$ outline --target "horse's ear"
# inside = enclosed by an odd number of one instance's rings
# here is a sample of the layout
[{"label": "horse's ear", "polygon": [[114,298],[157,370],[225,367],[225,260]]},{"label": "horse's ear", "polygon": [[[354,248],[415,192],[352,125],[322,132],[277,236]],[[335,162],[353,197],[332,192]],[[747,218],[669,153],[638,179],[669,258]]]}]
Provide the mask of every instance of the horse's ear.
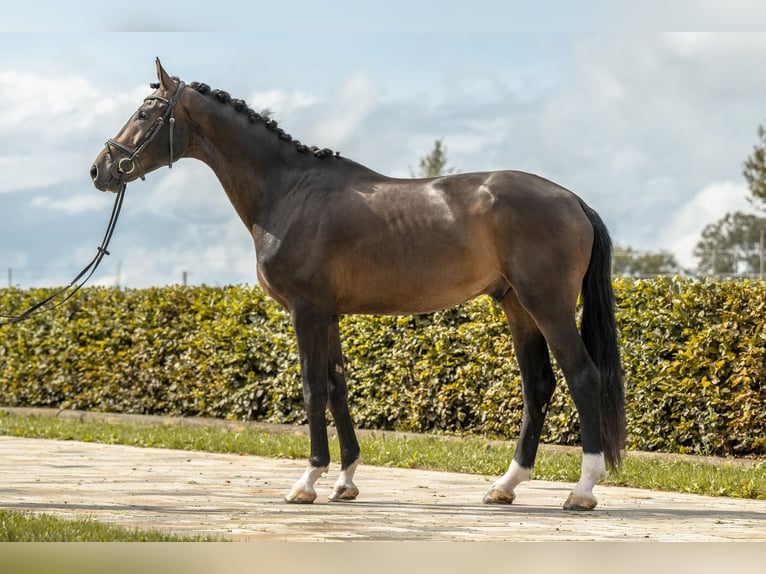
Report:
[{"label": "horse's ear", "polygon": [[158,57],[156,59],[157,77],[160,84],[160,88],[166,91],[171,91],[174,87],[174,83],[169,74],[165,71]]}]

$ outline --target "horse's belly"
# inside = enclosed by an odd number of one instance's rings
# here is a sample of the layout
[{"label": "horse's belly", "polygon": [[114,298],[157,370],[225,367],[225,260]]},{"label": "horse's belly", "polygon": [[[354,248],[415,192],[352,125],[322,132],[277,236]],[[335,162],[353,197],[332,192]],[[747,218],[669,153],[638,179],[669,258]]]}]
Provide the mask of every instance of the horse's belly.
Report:
[{"label": "horse's belly", "polygon": [[388,261],[384,264],[365,266],[343,274],[343,278],[336,288],[338,312],[342,314],[362,313],[367,314],[417,314],[431,312],[460,304],[480,294],[491,291],[496,284],[504,281],[496,267],[479,261],[448,261],[438,258],[434,261],[421,261],[405,264]]}]

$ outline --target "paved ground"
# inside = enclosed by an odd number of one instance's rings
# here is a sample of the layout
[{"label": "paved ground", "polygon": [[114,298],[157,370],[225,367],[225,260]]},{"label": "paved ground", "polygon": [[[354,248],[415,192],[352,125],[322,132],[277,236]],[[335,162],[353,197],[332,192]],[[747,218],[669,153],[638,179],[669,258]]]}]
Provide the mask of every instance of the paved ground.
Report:
[{"label": "paved ground", "polygon": [[154,528],[181,533],[210,534],[236,540],[279,541],[403,540],[410,541],[550,541],[555,540],[766,541],[766,501],[741,500],[598,486],[595,491],[601,505],[591,513],[569,513],[560,509],[572,484],[536,481],[520,485],[513,506],[486,506],[480,500],[494,478],[473,475],[361,466],[356,475],[361,497],[353,503],[325,503],[339,468],[335,467],[317,484],[320,497],[314,505],[288,505],[281,499],[305,466],[303,461],[277,460],[251,456],[228,455],[1,436],[0,441],[0,508],[50,513],[68,517],[85,516],[122,525]]}]

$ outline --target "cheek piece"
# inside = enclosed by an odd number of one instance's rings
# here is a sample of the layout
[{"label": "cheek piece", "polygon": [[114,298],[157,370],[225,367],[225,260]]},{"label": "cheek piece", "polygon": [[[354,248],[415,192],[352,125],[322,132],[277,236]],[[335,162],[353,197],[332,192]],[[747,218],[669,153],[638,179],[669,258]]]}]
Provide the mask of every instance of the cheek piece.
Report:
[{"label": "cheek piece", "polygon": [[[186,84],[181,80],[174,95],[169,100],[158,96],[149,96],[145,101],[157,100],[167,105],[164,114],[158,118],[147,131],[138,146],[133,150],[113,139],[109,139],[105,144],[106,152],[110,167],[116,167],[115,179],[121,179],[137,170],[140,179],[145,180],[145,173],[139,161],[139,156],[154,139],[167,121],[169,132],[169,156],[168,167],[171,168],[174,161],[174,128],[175,120],[174,115],[175,107]],[[112,147],[126,154],[115,163],[112,153]]]}]

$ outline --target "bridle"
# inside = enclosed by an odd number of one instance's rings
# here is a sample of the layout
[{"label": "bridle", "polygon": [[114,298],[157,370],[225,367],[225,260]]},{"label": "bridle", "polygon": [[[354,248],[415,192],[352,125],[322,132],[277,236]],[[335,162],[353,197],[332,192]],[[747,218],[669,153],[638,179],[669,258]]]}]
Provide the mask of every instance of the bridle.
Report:
[{"label": "bridle", "polygon": [[180,81],[175,93],[170,99],[155,95],[146,97],[144,102],[156,100],[166,104],[167,108],[162,116],[158,117],[144,135],[143,139],[134,150],[110,138],[105,144],[106,152],[110,165],[114,165],[114,160],[111,151],[111,146],[128,155],[117,160],[116,166],[118,179],[130,174],[137,169],[140,179],[145,180],[145,174],[138,157],[154,139],[167,121],[169,128],[169,156],[168,167],[171,168],[174,161],[174,142],[175,108],[185,87],[185,83]]},{"label": "bridle", "polygon": [[106,153],[111,165],[115,165],[111,154],[110,145],[128,155],[117,162],[118,177],[120,184],[107,228],[101,244],[97,249],[97,253],[87,266],[66,286],[34,304],[18,315],[0,314],[0,325],[17,323],[48,310],[54,309],[64,304],[91,278],[104,256],[109,255],[108,246],[114,231],[122,205],[127,184],[122,178],[137,169],[141,179],[145,181],[145,175],[139,161],[139,156],[157,135],[167,121],[169,128],[169,160],[168,167],[171,168],[174,161],[174,142],[173,131],[175,122],[174,113],[175,107],[186,84],[181,80],[174,95],[169,99],[154,95],[147,97],[144,101],[156,100],[166,104],[167,108],[162,116],[158,118],[145,134],[140,144],[133,151],[111,138],[105,143]]}]

